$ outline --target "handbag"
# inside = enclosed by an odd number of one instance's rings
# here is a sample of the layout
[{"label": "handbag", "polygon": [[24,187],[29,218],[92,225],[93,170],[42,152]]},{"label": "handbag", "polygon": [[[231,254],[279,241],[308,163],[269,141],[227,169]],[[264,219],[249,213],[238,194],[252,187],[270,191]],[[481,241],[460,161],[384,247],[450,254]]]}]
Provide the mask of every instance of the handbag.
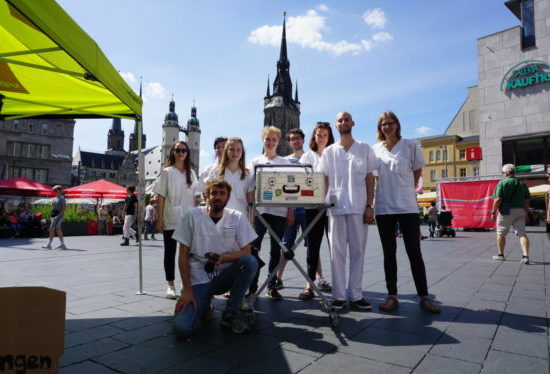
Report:
[{"label": "handbag", "polygon": [[51,216],[52,218],[57,216],[59,213],[60,212],[56,209],[52,209],[51,214]]},{"label": "handbag", "polygon": [[[503,199],[501,202],[501,203],[498,208],[501,215],[509,215],[510,213],[510,201],[506,201]],[[512,191],[512,192],[509,197],[509,200],[513,197],[516,190],[520,182],[518,179]]]}]

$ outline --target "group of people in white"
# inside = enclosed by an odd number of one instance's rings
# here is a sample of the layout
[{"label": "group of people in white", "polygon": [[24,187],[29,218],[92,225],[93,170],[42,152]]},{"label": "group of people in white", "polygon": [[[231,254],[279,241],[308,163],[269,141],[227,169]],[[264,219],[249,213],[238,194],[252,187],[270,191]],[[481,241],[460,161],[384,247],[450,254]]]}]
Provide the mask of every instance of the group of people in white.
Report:
[{"label": "group of people in white", "polygon": [[[295,152],[286,158],[276,154],[282,133],[277,127],[267,126],[261,130],[264,153],[251,159],[247,167],[243,142],[240,138],[217,138],[214,145],[218,160],[197,177],[191,167],[188,144],[179,140],[171,148],[169,158],[153,189],[158,205],[157,228],[164,236],[164,267],[168,285],[166,297],[176,299],[175,276],[176,251],[179,243],[178,263],[183,285],[175,310],[174,329],[179,337],[190,337],[197,331],[202,317],[208,310],[213,295],[226,294],[229,298],[222,316],[222,325],[238,333],[248,329],[240,314],[244,298],[257,291],[260,269],[264,265],[259,255],[267,228],[255,217],[249,204],[254,198],[254,166],[261,164],[285,165],[291,163],[312,164],[314,171],[325,174],[326,200],[333,205],[328,209],[328,215],[317,221],[307,236],[307,271],[309,278],[325,291],[332,291],[332,308],[338,310],[347,307],[370,311],[372,305],[363,297],[363,273],[369,224],[376,221],[384,253],[384,266],[388,296],[377,308],[389,312],[398,308],[397,271],[395,227],[400,225],[421,309],[438,314],[441,308],[428,296],[426,272],[420,246],[419,210],[414,192],[424,165],[423,156],[415,142],[401,138],[401,125],[395,113],[388,111],[381,114],[377,123],[377,144],[372,147],[353,138],[352,131],[355,124],[349,112],[338,112],[334,126],[340,137],[335,141],[330,123],[320,122],[314,127],[307,152],[303,152],[304,134],[300,129],[291,129],[286,137]],[[294,244],[297,227],[306,228],[318,212],[314,209],[298,209],[282,207],[262,207],[257,210],[289,249]],[[326,231],[329,241],[332,287],[322,274],[320,247]],[[283,266],[267,286],[267,296],[273,300],[281,300]],[[268,275],[278,266],[281,259],[281,247],[272,236],[267,267]],[[315,297],[312,284],[307,284],[298,297],[301,301]],[[206,205],[196,207],[196,193],[203,193]]]}]

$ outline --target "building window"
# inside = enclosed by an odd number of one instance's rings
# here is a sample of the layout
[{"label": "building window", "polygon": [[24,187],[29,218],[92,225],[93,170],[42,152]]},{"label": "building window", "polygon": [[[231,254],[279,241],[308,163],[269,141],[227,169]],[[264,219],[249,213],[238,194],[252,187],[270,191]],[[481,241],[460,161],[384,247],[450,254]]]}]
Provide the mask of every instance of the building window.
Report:
[{"label": "building window", "polygon": [[534,0],[521,0],[521,10],[522,32],[522,47],[523,49],[535,46],[535,27],[534,4]]},{"label": "building window", "polygon": [[49,127],[48,123],[42,123],[42,133],[43,135],[47,135],[48,133]]},{"label": "building window", "polygon": [[430,173],[430,179],[432,182],[436,180],[436,170],[431,170]]},{"label": "building window", "polygon": [[42,183],[47,183],[48,171],[47,169],[35,169],[34,172],[34,179],[39,182]]},{"label": "building window", "polygon": [[436,159],[437,161],[441,160],[441,152],[442,151],[438,150],[436,152]]},{"label": "building window", "polygon": [[460,168],[459,173],[460,171],[460,177],[466,177],[467,175],[466,168]]},{"label": "building window", "polygon": [[441,177],[443,178],[447,178],[447,170],[443,169],[441,171]]},{"label": "building window", "polygon": [[466,155],[466,151],[465,149],[461,149],[460,151],[459,149],[459,158],[461,159],[465,159]]},{"label": "building window", "polygon": [[446,147],[443,151],[443,160],[448,160],[448,153]]},{"label": "building window", "polygon": [[511,163],[517,166],[544,164],[550,159],[550,136],[541,137],[506,141],[502,141],[502,160],[503,164]]},{"label": "building window", "polygon": [[28,132],[30,133],[34,132],[34,125],[31,123],[29,123],[28,126]]},{"label": "building window", "polygon": [[473,170],[473,176],[478,176],[479,174],[479,169],[478,167],[474,167]]},{"label": "building window", "polygon": [[13,129],[14,131],[18,131],[19,129],[19,120],[18,122],[17,120],[13,122]]},{"label": "building window", "polygon": [[109,178],[114,179],[115,177],[115,173],[109,173]]},{"label": "building window", "polygon": [[435,152],[431,151],[429,153],[429,160],[430,162],[434,161],[434,153]]}]

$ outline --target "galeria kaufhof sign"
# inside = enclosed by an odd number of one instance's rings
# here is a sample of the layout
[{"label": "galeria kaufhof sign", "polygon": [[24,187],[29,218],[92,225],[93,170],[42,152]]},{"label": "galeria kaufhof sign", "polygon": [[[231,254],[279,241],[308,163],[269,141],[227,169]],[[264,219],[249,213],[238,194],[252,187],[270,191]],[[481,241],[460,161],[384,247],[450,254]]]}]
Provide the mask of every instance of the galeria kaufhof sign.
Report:
[{"label": "galeria kaufhof sign", "polygon": [[532,86],[538,84],[550,82],[550,64],[544,61],[538,60],[526,60],[514,65],[504,76],[501,82],[501,90],[505,91]]}]

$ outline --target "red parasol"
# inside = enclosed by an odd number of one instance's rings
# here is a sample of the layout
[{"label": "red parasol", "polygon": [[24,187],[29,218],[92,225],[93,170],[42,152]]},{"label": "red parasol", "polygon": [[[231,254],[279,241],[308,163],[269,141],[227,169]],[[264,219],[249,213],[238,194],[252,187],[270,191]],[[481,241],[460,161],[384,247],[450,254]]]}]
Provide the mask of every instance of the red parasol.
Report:
[{"label": "red parasol", "polygon": [[19,177],[4,180],[0,180],[0,194],[8,195],[31,196],[38,196],[51,197],[55,196],[53,189],[49,186],[26,177]]},{"label": "red parasol", "polygon": [[124,199],[127,194],[126,188],[102,179],[96,181],[65,189],[63,194],[67,198],[87,198],[110,199]]}]

